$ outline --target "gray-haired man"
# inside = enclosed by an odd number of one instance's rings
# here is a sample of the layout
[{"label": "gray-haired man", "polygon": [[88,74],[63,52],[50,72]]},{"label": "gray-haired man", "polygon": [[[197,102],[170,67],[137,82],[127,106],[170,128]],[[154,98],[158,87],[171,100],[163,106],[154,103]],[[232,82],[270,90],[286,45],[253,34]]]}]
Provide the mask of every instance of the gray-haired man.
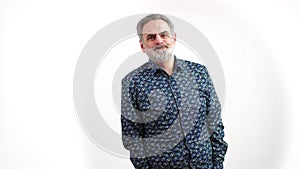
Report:
[{"label": "gray-haired man", "polygon": [[121,107],[122,137],[124,147],[130,151],[130,158],[135,168],[145,169],[222,169],[224,159],[227,149],[227,143],[223,140],[224,134],[224,129],[221,117],[221,107],[211,79],[205,66],[203,65],[179,59],[173,53],[176,42],[176,36],[173,23],[166,16],[159,14],[151,14],[141,19],[137,26],[137,30],[140,40],[140,44],[142,51],[148,55],[149,61],[143,65],[129,73],[122,81],[122,99]]}]

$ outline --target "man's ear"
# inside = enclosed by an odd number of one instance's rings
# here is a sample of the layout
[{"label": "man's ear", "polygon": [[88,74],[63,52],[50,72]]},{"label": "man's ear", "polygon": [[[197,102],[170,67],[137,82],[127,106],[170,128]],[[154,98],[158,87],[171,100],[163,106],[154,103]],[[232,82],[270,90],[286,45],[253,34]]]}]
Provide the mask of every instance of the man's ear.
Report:
[{"label": "man's ear", "polygon": [[173,38],[173,42],[176,42],[176,33],[174,33]]},{"label": "man's ear", "polygon": [[140,39],[139,43],[140,41],[140,46],[143,52],[145,52],[145,47],[142,41]]}]

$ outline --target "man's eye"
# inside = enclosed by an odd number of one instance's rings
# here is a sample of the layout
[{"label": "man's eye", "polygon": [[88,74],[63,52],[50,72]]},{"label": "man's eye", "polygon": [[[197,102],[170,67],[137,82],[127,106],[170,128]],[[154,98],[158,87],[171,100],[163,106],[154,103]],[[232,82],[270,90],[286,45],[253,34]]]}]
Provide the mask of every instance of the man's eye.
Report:
[{"label": "man's eye", "polygon": [[168,33],[163,33],[159,36],[162,38],[168,38],[169,37]]},{"label": "man's eye", "polygon": [[148,35],[147,40],[154,40],[155,39],[154,36],[149,36]]}]

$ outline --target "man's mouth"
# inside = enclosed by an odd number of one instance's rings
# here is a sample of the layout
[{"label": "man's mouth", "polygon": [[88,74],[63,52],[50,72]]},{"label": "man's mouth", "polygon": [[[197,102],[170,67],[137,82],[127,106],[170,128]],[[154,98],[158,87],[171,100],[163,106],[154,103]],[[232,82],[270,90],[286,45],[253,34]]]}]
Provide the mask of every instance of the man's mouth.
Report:
[{"label": "man's mouth", "polygon": [[165,48],[169,49],[167,48],[170,48],[166,45],[159,45],[161,46],[157,46],[156,45],[155,50]]}]

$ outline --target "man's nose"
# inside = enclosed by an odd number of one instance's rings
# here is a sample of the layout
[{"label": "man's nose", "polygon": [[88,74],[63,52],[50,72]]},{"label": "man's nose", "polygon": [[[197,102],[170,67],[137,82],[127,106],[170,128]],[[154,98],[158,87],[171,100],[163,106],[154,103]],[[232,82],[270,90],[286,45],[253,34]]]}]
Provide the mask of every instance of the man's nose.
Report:
[{"label": "man's nose", "polygon": [[159,34],[157,34],[155,40],[155,44],[157,45],[161,45],[163,43],[163,39],[161,38]]}]

